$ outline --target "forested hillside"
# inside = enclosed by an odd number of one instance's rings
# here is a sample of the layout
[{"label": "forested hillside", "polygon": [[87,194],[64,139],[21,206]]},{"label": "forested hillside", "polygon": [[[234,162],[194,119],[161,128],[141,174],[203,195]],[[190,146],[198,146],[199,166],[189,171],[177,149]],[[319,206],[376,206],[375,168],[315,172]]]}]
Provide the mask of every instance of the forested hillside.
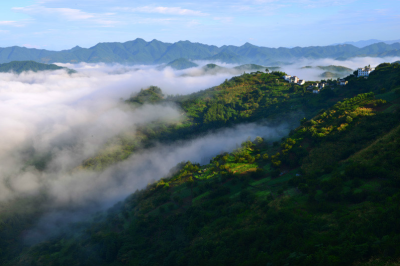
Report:
[{"label": "forested hillside", "polygon": [[184,58],[179,58],[167,64],[166,66],[168,66],[174,69],[179,70],[195,67],[199,66],[198,65]]},{"label": "forested hillside", "polygon": [[[256,72],[235,77],[216,87],[186,96],[164,96],[160,88],[151,87],[125,101],[132,109],[147,103],[177,104],[184,111],[185,119],[179,123],[163,124],[157,123],[140,129],[136,138],[119,137],[121,143],[117,152],[103,153],[84,162],[82,168],[99,170],[124,159],[134,152],[139,152],[140,143],[150,145],[155,141],[168,142],[189,138],[208,131],[241,123],[267,119],[272,122],[290,117],[294,120],[290,134],[281,140],[272,143],[259,137],[245,141],[232,153],[216,154],[209,164],[201,165],[195,162],[184,162],[172,167],[171,176],[158,177],[158,181],[135,193],[106,212],[99,213],[88,222],[76,224],[71,231],[32,246],[25,245],[17,240],[33,223],[36,213],[27,215],[22,212],[2,219],[0,230],[0,257],[5,265],[242,265],[399,265],[400,253],[400,231],[398,225],[400,217],[400,111],[400,64],[380,64],[368,79],[349,76],[347,86],[338,86],[332,81],[318,95],[306,90],[308,83],[302,86],[289,84],[282,79],[283,72],[266,73]],[[18,206],[25,206],[21,199]]]},{"label": "forested hillside", "polygon": [[57,70],[64,69],[68,71],[70,73],[74,73],[75,71],[73,70],[58,66],[54,64],[45,64],[39,63],[32,61],[15,61],[8,63],[0,64],[0,72],[4,73],[9,72],[13,72],[19,74],[23,72],[30,71],[36,72],[40,71]]},{"label": "forested hillside", "polygon": [[[271,123],[285,121],[289,122],[291,129],[297,127],[301,118],[312,118],[319,110],[328,108],[343,98],[352,97],[360,93],[372,91],[378,94],[392,90],[400,86],[400,81],[398,77],[400,70],[397,64],[381,64],[371,75],[369,80],[348,75],[349,85],[344,87],[338,85],[333,81],[328,81],[329,86],[322,90],[320,94],[313,94],[312,91],[305,89],[313,82],[308,82],[301,86],[287,83],[282,77],[285,73],[279,71],[270,73],[255,72],[246,74],[227,80],[220,85],[200,92],[184,96],[172,96],[166,97],[160,102],[177,104],[184,111],[185,117],[180,123],[168,125],[159,123],[141,128],[137,131],[119,137],[113,143],[112,149],[105,147],[97,157],[90,158],[82,164],[86,168],[99,170],[113,163],[127,158],[131,153],[136,151],[145,144],[147,146],[155,142],[170,142],[176,140],[188,139],[205,132],[246,122],[253,122],[267,119]],[[143,105],[143,95],[144,91],[128,100],[127,103],[131,103],[136,107],[139,101]],[[149,95],[153,93],[149,91]]]}]

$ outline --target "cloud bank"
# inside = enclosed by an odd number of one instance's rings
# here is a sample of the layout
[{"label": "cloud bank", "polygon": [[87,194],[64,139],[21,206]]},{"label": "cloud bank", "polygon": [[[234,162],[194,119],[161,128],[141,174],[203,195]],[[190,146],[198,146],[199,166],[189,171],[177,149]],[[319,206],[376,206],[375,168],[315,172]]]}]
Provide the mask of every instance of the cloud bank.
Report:
[{"label": "cloud bank", "polygon": [[[205,163],[218,153],[232,150],[249,137],[253,139],[257,136],[262,136],[268,139],[277,139],[287,134],[291,126],[287,122],[277,126],[265,124],[248,124],[207,134],[197,138],[167,145],[158,143],[153,147],[134,154],[126,160],[111,166],[103,171],[95,171],[83,170],[79,167],[85,159],[94,156],[115,136],[126,131],[135,132],[137,126],[154,121],[176,121],[182,118],[182,111],[174,105],[145,105],[136,109],[124,105],[120,98],[127,98],[132,94],[150,85],[160,86],[166,94],[186,94],[216,85],[233,75],[228,73],[196,76],[182,76],[194,70],[176,71],[169,68],[158,70],[153,66],[130,66],[95,64],[80,64],[78,65],[63,65],[78,70],[76,74],[69,74],[63,70],[36,73],[26,72],[19,75],[11,73],[0,74],[0,127],[2,134],[0,145],[0,207],[6,206],[15,199],[46,197],[46,201],[40,201],[36,207],[42,211],[43,215],[36,227],[26,234],[26,238],[29,243],[33,243],[51,235],[66,223],[77,221],[91,213],[108,207],[146,185],[167,175],[172,167],[183,161],[189,161]],[[47,164],[42,170],[32,166],[32,161],[46,160]]]},{"label": "cloud bank", "polygon": [[[138,189],[144,188],[147,184],[166,176],[175,165],[183,161],[206,163],[215,155],[225,151],[230,152],[249,137],[253,139],[258,135],[270,140],[276,140],[286,135],[296,124],[288,120],[279,125],[261,124],[247,124],[210,133],[194,139],[174,143],[169,145],[159,144],[133,155],[126,160],[111,166],[100,172],[84,170],[77,168],[84,160],[96,154],[113,137],[125,131],[135,132],[137,126],[154,121],[176,121],[182,118],[181,111],[174,105],[145,105],[136,109],[128,108],[121,100],[151,85],[160,86],[165,94],[187,94],[217,85],[233,76],[233,72],[205,73],[200,68],[208,62],[198,62],[201,67],[177,71],[167,68],[161,70],[154,66],[130,66],[98,64],[58,64],[77,70],[77,73],[69,74],[63,70],[35,73],[29,72],[18,75],[10,73],[0,74],[0,129],[2,133],[0,144],[0,205],[18,197],[35,197],[44,193],[49,200],[40,207],[46,210],[37,227],[27,236],[32,242],[52,234],[46,228],[56,228],[60,218],[66,223],[79,220],[83,213],[89,214],[95,211],[106,208]],[[339,65],[354,69],[369,64],[375,66],[379,63],[398,60],[397,58],[384,59],[374,58],[356,58],[345,61],[340,61],[331,59],[315,60],[301,60],[292,65],[281,67],[284,72],[310,80],[319,80],[317,71],[306,72],[300,68],[304,66]],[[48,162],[47,167],[40,171],[34,168],[30,162],[44,157]],[[222,65],[229,68],[234,65]]]},{"label": "cloud bank", "polygon": [[[25,242],[30,243],[36,243],[66,229],[69,223],[81,221],[97,211],[110,207],[115,203],[125,198],[138,189],[142,189],[148,184],[168,175],[172,167],[183,161],[199,162],[205,164],[214,156],[223,152],[229,152],[240,146],[240,143],[249,138],[254,140],[256,136],[261,136],[270,141],[279,139],[287,134],[293,125],[285,122],[279,125],[259,124],[247,124],[217,131],[192,140],[179,142],[169,145],[158,145],[152,148],[133,155],[127,160],[112,166],[102,172],[81,171],[72,173],[59,171],[47,173],[42,173],[36,179],[47,179],[46,185],[52,202],[44,216],[39,220],[36,227],[25,234]],[[32,184],[30,189],[39,189],[40,183]],[[29,179],[35,178],[34,174],[30,173]]]},{"label": "cloud bank", "polygon": [[[183,76],[187,71],[175,71],[169,68],[158,70],[153,66],[129,66],[81,63],[77,65],[62,64],[75,69],[79,72],[70,75],[63,70],[36,73],[26,72],[19,75],[11,73],[0,74],[0,128],[2,135],[0,146],[0,204],[15,197],[36,195],[43,192],[43,188],[54,198],[53,202],[61,205],[73,202],[78,205],[93,201],[106,203],[118,199],[146,185],[148,181],[162,178],[175,164],[188,159],[198,162],[223,150],[228,151],[233,149],[233,144],[239,144],[249,136],[268,135],[270,130],[264,127],[265,132],[256,134],[252,126],[236,129],[232,132],[219,133],[211,138],[204,137],[192,142],[182,143],[176,146],[159,146],[151,151],[132,156],[126,164],[122,163],[112,167],[101,173],[76,170],[83,160],[95,155],[113,137],[125,131],[135,132],[136,126],[158,120],[169,121],[180,119],[182,115],[177,107],[169,105],[146,105],[134,110],[123,104],[120,98],[128,98],[131,94],[151,85],[161,86],[165,94],[186,94],[217,85],[233,75],[228,73],[197,76]],[[32,166],[32,161],[49,161],[46,168],[40,172]],[[273,129],[274,134],[281,136],[282,128]],[[220,136],[229,134],[229,140]],[[220,140],[210,146],[216,138]]]},{"label": "cloud bank", "polygon": [[[339,60],[327,58],[323,59],[312,60],[308,59],[304,59],[298,60],[292,64],[288,65],[281,66],[281,71],[285,72],[290,75],[294,76],[298,76],[300,79],[304,79],[308,81],[315,81],[323,79],[320,75],[327,70],[318,69],[314,67],[321,66],[330,66],[328,65],[343,66],[355,70],[361,67],[365,67],[367,65],[371,65],[373,68],[382,63],[391,63],[400,60],[400,57],[387,57],[383,58],[373,57],[358,57],[345,60]],[[313,68],[301,69],[305,66],[312,66]],[[342,76],[345,77],[346,75]]]},{"label": "cloud bank", "polygon": [[[287,132],[280,127],[274,128],[256,125],[235,128],[232,132],[218,133],[174,146],[159,146],[153,150],[139,155],[134,155],[129,159],[128,168],[122,163],[112,167],[101,173],[75,170],[84,160],[96,154],[113,137],[125,131],[135,132],[136,126],[158,120],[169,121],[181,119],[181,112],[174,106],[158,105],[152,106],[146,105],[138,109],[132,110],[123,105],[120,99],[126,98],[143,88],[153,85],[161,87],[165,94],[186,94],[217,85],[227,78],[232,77],[233,73],[222,72],[205,75],[200,68],[208,62],[198,62],[201,67],[178,71],[167,68],[160,70],[153,66],[131,66],[81,63],[76,65],[59,64],[79,71],[74,74],[68,74],[64,70],[35,73],[27,72],[17,75],[10,73],[0,74],[0,129],[2,133],[2,139],[0,143],[0,201],[9,199],[16,195],[34,195],[44,186],[61,202],[68,202],[70,198],[80,202],[91,201],[85,197],[93,197],[92,193],[85,194],[84,191],[98,190],[102,187],[107,190],[100,197],[106,201],[126,195],[133,191],[146,185],[149,180],[155,180],[164,176],[171,167],[184,160],[191,160],[205,163],[204,159],[223,151],[231,151],[235,145],[243,141],[249,136],[282,136]],[[375,66],[379,63],[398,60],[397,58],[386,59],[374,58],[357,58],[343,61],[328,59],[311,61],[301,60],[292,65],[281,67],[287,73],[316,81],[318,73],[313,69],[299,69],[306,65],[342,65],[353,69],[368,64]],[[44,171],[36,171],[31,165],[32,160],[40,160],[42,157],[51,162]],[[114,186],[110,186],[110,176],[119,176],[117,184],[123,183],[123,193]],[[125,178],[127,176],[136,175],[140,172],[140,177]],[[141,169],[144,165],[148,165],[148,170]],[[229,68],[234,65],[222,65]],[[229,138],[221,137],[228,134]],[[149,158],[158,158],[153,161]]]},{"label": "cloud bank", "polygon": [[[226,72],[212,73],[213,75],[204,76],[204,71],[202,72],[200,68],[193,68],[182,70],[174,70],[169,67],[160,70],[160,66],[138,65],[131,66],[116,64],[110,65],[102,63],[96,64],[89,64],[85,63],[75,64],[64,64],[58,63],[57,65],[74,69],[79,72],[78,76],[82,75],[86,77],[88,75],[92,78],[97,80],[101,84],[107,84],[113,87],[113,90],[102,90],[102,92],[119,97],[128,97],[132,91],[138,91],[151,85],[157,86],[161,88],[165,94],[188,94],[212,87],[220,84],[226,79],[238,74],[238,72]],[[203,66],[207,63],[202,62],[198,65]],[[191,75],[192,72],[200,73],[201,74]],[[220,66],[233,66],[231,65],[223,64]]]}]

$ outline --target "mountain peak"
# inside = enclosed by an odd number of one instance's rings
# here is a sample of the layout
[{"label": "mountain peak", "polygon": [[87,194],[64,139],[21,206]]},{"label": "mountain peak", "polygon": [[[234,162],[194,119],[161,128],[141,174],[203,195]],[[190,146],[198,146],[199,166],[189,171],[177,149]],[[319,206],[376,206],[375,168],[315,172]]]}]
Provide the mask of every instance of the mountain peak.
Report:
[{"label": "mountain peak", "polygon": [[248,42],[247,42],[243,45],[241,46],[243,47],[254,47],[254,45]]},{"label": "mountain peak", "polygon": [[147,44],[147,43],[144,39],[140,38],[137,38],[131,41],[125,42],[127,43],[131,43],[136,44],[140,43],[141,44]]}]

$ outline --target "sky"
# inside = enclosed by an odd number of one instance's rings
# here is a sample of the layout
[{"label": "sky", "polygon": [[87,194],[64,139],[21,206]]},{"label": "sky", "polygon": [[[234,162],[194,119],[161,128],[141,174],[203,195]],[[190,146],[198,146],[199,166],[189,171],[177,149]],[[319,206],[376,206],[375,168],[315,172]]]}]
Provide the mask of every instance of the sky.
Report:
[{"label": "sky", "polygon": [[168,1],[90,0],[19,0],[9,1],[1,0],[0,5],[0,47],[19,46],[52,50],[69,49],[77,45],[88,48],[100,42],[123,42],[140,38],[150,41],[156,39],[165,42],[173,42],[185,40],[219,46],[226,45],[242,45],[247,42],[260,46],[273,47],[318,46],[344,42],[372,39],[387,40],[400,40],[400,0],[248,0],[190,1],[172,0]]}]

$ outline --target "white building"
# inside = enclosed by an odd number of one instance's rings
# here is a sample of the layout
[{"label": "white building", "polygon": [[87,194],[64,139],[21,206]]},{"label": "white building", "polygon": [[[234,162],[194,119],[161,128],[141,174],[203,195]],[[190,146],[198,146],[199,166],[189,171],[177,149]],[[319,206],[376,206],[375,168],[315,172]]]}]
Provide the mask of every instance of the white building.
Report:
[{"label": "white building", "polygon": [[339,79],[339,85],[343,86],[347,85],[348,81],[347,81],[344,79]]},{"label": "white building", "polygon": [[298,83],[298,85],[304,85],[305,84],[305,80],[299,80]]},{"label": "white building", "polygon": [[364,68],[359,68],[358,71],[358,77],[360,77],[365,76],[363,77],[368,77],[371,72],[374,71],[374,68],[372,68],[369,66],[368,66]]},{"label": "white building", "polygon": [[320,83],[319,86],[320,89],[324,88],[326,85],[326,83]]},{"label": "white building", "polygon": [[291,76],[290,75],[286,75],[282,77],[287,81],[290,81]]},{"label": "white building", "polygon": [[299,78],[296,76],[294,76],[290,78],[290,81],[293,83],[298,83],[299,82]]}]

